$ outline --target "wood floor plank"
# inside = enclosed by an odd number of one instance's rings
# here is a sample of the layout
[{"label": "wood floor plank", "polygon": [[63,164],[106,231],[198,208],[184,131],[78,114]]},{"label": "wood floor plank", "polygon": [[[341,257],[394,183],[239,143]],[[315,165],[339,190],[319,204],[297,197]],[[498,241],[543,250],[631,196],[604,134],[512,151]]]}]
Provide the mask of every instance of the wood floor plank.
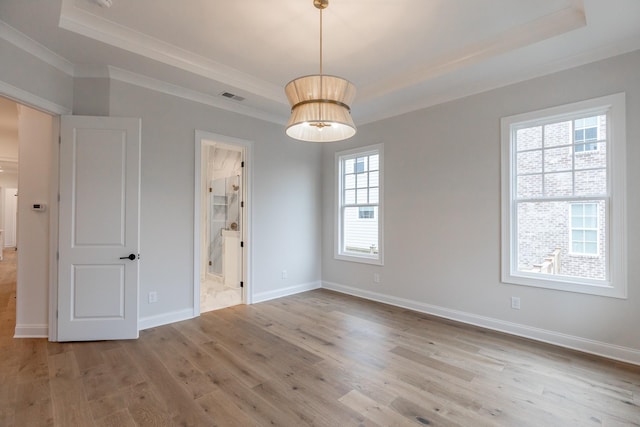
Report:
[{"label": "wood floor plank", "polygon": [[72,343],[50,343],[42,339],[14,339],[15,312],[15,254],[7,254],[0,266],[0,427],[49,426],[307,426],[384,426],[388,425],[562,427],[640,426],[640,366],[634,366],[442,319],[325,290],[312,291],[249,306],[239,306],[207,313],[197,318],[140,332],[139,340]]}]

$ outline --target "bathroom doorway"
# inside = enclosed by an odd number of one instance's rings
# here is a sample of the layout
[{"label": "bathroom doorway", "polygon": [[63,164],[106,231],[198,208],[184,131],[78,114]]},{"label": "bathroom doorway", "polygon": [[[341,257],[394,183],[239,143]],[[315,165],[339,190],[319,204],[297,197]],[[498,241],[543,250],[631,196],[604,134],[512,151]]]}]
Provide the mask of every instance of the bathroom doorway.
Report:
[{"label": "bathroom doorway", "polygon": [[244,147],[210,141],[202,145],[201,228],[200,237],[201,243],[200,294],[200,313],[244,303],[244,215],[243,211],[245,194],[244,161]]}]

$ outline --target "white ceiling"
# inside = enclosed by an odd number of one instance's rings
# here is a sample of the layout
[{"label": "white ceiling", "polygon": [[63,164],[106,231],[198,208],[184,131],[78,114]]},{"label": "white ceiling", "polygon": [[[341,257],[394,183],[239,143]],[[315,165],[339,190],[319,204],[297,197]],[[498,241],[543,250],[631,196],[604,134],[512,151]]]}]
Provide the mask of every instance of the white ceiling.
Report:
[{"label": "white ceiling", "polygon": [[[324,11],[324,72],[351,80],[359,90],[351,112],[358,125],[640,48],[640,0],[330,0],[330,7]],[[319,13],[310,0],[188,0],[112,0],[111,8],[98,5],[110,0],[0,0],[0,21],[59,55],[74,76],[94,76],[104,71],[114,78],[134,81],[273,122],[285,123],[290,110],[282,89],[287,82],[302,75],[318,73],[319,60]],[[219,96],[226,91],[246,98],[242,102]]]}]

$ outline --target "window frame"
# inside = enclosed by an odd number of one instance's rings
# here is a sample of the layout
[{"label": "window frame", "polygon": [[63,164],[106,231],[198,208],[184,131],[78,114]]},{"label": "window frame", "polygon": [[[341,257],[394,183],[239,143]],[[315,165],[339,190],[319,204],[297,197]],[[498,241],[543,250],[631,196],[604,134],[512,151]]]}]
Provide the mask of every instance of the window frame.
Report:
[{"label": "window frame", "polygon": [[[521,285],[617,298],[627,299],[627,283],[626,222],[626,108],[625,92],[501,118],[501,178],[502,194],[501,207],[502,211],[501,230],[501,282],[508,284]],[[607,264],[607,277],[603,280],[584,279],[575,277],[544,274],[518,271],[517,266],[516,204],[515,165],[516,158],[515,135],[517,128],[547,124],[578,118],[577,116],[591,114],[607,114],[607,201],[606,218],[598,218],[606,224],[606,236],[604,252]],[[602,198],[585,196],[584,202]],[[573,202],[580,202],[582,198],[574,198]]]},{"label": "window frame", "polygon": [[[336,198],[334,244],[334,258],[339,260],[384,266],[384,156],[383,143],[336,152],[335,155],[335,184]],[[378,168],[379,175],[378,182],[378,204],[367,204],[367,206],[377,207],[377,218],[365,219],[368,221],[377,221],[378,229],[378,253],[374,256],[365,253],[361,254],[343,251],[344,231],[344,211],[346,207],[343,198],[344,194],[343,187],[343,167],[344,161],[353,158],[377,154],[379,163]]]}]

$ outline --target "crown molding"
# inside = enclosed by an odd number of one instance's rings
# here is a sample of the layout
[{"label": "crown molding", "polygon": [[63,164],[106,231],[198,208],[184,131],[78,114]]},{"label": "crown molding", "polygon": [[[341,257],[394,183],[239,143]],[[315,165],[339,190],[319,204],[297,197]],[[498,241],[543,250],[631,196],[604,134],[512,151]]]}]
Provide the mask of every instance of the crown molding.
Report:
[{"label": "crown molding", "polygon": [[108,74],[111,79],[141,87],[158,92],[178,97],[184,99],[251,117],[281,125],[286,124],[286,118],[264,112],[260,110],[242,105],[228,99],[210,95],[152,78],[112,66],[108,66]]},{"label": "crown molding", "polygon": [[9,25],[0,19],[0,37],[6,41],[25,51],[70,76],[74,76],[74,68],[73,64],[29,37]]},{"label": "crown molding", "polygon": [[7,83],[0,81],[0,95],[4,96],[18,102],[52,114],[59,115],[71,114],[71,110],[65,107],[38,96],[32,93],[16,87]]},{"label": "crown molding", "polygon": [[386,112],[368,114],[357,121],[359,125],[363,125],[413,112],[478,94],[549,75],[639,50],[640,46],[638,37],[630,37],[623,41],[601,46],[586,52],[567,56],[540,64],[524,72],[516,73],[509,79],[501,78],[492,82],[484,82],[465,87],[461,87],[435,95],[426,96],[418,102],[408,103],[390,108]]},{"label": "crown molding", "polygon": [[95,15],[75,6],[72,0],[63,0],[61,10],[59,27],[93,39],[195,74],[218,81],[229,86],[239,88],[272,101],[288,105],[281,87],[270,83],[220,63],[188,51],[158,39],[130,29]]}]

